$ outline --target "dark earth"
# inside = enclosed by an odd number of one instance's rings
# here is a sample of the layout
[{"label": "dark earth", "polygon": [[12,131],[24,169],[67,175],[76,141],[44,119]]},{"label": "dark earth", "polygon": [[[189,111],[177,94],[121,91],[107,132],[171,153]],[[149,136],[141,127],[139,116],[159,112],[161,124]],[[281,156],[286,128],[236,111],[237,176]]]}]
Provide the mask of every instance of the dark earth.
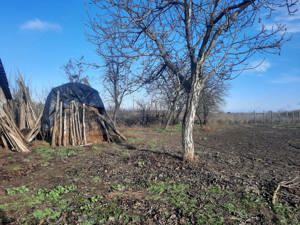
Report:
[{"label": "dark earth", "polygon": [[[300,126],[292,125],[221,125],[215,127],[205,128],[196,127],[194,133],[197,158],[194,163],[185,163],[181,161],[180,126],[174,126],[164,130],[159,127],[127,127],[120,130],[128,137],[127,143],[111,144],[104,143],[92,146],[51,149],[47,143],[35,142],[32,147],[32,153],[24,154],[0,151],[0,224],[153,224],[300,224],[300,188],[299,183],[300,169]],[[294,185],[280,187],[272,204],[273,195],[280,182],[292,180]]]}]

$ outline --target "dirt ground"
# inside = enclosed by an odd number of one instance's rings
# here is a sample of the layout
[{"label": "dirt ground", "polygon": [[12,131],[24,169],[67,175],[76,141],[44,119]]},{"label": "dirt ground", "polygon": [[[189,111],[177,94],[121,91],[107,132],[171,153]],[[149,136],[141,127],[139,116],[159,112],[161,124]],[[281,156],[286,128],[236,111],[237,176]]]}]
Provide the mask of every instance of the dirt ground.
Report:
[{"label": "dirt ground", "polygon": [[299,185],[278,188],[275,205],[272,201],[273,194],[280,182],[292,180],[300,176],[300,126],[257,125],[253,126],[223,126],[203,129],[196,127],[194,134],[197,159],[192,165],[181,161],[180,126],[175,126],[163,131],[160,127],[145,128],[141,127],[128,127],[121,129],[128,138],[127,143],[113,144],[103,144],[85,147],[51,149],[47,143],[37,142],[32,146],[32,153],[24,154],[0,151],[0,224],[133,224],[296,224],[300,224],[300,190]]}]

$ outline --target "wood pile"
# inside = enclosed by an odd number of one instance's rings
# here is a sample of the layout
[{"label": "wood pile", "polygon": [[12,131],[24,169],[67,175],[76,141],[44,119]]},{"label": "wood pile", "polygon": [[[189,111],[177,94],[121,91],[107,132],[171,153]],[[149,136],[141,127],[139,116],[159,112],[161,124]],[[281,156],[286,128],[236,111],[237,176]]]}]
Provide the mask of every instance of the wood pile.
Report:
[{"label": "wood pile", "polygon": [[0,142],[3,147],[7,150],[10,150],[20,152],[28,152],[30,151],[26,145],[26,141],[16,125],[14,120],[11,115],[12,115],[12,111],[11,110],[10,105],[5,98],[5,97],[1,88],[0,89],[0,97],[1,101],[0,108]]},{"label": "wood pile", "polygon": [[18,79],[17,78],[18,89],[16,93],[16,96],[14,100],[15,104],[16,121],[20,130],[31,130],[35,128],[37,120],[38,120],[37,114],[33,107],[33,104],[30,95],[29,89],[30,88],[26,87],[25,82],[22,76],[20,75]]},{"label": "wood pile", "polygon": [[[99,123],[104,140],[104,141],[111,142],[116,138],[123,140],[125,140],[125,138],[115,127],[109,118],[106,114],[100,114],[97,109],[86,105],[85,103],[81,103],[73,100],[68,104],[64,104],[64,101],[60,97],[60,93],[61,92],[57,91],[56,102],[54,112],[54,118],[50,128],[51,138],[51,147],[60,146],[67,146],[69,145],[76,146],[93,144],[89,142],[91,130],[97,128],[90,126],[91,121],[95,118],[89,118],[90,114],[96,115],[98,124],[94,124],[96,127]],[[100,139],[100,137],[99,133],[95,136]]]}]

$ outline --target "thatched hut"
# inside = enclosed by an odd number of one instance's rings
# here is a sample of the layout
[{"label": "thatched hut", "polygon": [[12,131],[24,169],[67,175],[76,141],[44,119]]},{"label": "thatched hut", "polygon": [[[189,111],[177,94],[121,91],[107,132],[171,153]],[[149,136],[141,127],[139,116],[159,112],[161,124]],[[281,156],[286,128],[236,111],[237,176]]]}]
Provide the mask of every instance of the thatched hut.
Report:
[{"label": "thatched hut", "polygon": [[113,141],[117,138],[120,139],[125,139],[117,130],[107,115],[102,101],[97,91],[89,86],[81,83],[68,83],[52,89],[47,98],[45,105],[41,123],[41,133],[44,138],[50,142],[52,146],[82,145],[100,143],[106,141],[108,142]]}]

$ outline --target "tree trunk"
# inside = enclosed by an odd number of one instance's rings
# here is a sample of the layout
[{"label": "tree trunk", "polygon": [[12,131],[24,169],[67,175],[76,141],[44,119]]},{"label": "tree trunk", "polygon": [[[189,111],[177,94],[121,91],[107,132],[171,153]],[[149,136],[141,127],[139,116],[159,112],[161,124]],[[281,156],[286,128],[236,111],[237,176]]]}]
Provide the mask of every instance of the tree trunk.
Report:
[{"label": "tree trunk", "polygon": [[191,90],[188,96],[188,99],[186,105],[185,113],[183,118],[182,129],[182,142],[184,153],[183,157],[184,161],[190,162],[194,160],[194,148],[193,133],[193,129],[196,112],[196,111],[198,104],[199,97],[204,85],[203,84],[200,79],[198,74],[195,75],[197,76],[193,76],[193,80]]},{"label": "tree trunk", "polygon": [[114,124],[115,125],[116,125],[117,117],[118,113],[120,109],[120,103],[119,102],[115,102],[113,113],[112,120]]},{"label": "tree trunk", "polygon": [[184,104],[181,104],[178,109],[174,118],[173,123],[174,125],[179,123],[180,119],[179,118],[181,113],[182,113],[184,106]]}]

